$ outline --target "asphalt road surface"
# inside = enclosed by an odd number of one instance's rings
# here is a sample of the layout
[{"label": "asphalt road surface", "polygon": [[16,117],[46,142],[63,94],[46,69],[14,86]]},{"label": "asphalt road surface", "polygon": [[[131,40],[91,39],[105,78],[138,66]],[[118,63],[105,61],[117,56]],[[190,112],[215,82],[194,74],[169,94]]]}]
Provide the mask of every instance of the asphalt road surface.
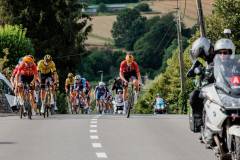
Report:
[{"label": "asphalt road surface", "polygon": [[38,116],[33,117],[33,120],[24,119],[20,120],[17,116],[0,117],[0,160],[96,160],[100,159],[121,160],[216,160],[213,151],[205,149],[204,145],[198,142],[198,135],[190,132],[188,128],[188,120],[186,116],[172,115],[148,116],[140,116],[136,115],[128,119],[122,116],[115,116],[105,115],[101,116],[93,115],[56,115],[46,119]]}]

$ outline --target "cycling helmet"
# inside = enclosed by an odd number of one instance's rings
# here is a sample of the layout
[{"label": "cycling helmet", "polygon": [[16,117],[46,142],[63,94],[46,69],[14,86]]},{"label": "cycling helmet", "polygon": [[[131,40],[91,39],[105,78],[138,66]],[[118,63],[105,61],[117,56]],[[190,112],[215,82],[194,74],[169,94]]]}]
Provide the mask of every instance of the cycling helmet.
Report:
[{"label": "cycling helmet", "polygon": [[48,62],[52,61],[52,57],[48,54],[44,56],[44,61],[47,62]]},{"label": "cycling helmet", "polygon": [[68,73],[68,78],[73,78],[74,74],[73,76],[73,73]]},{"label": "cycling helmet", "polygon": [[134,61],[134,58],[132,54],[127,54],[125,60],[126,58],[127,63],[130,64]]},{"label": "cycling helmet", "polygon": [[23,57],[22,61],[26,63],[34,63],[34,61],[31,57],[27,56]]},{"label": "cycling helmet", "polygon": [[214,52],[218,53],[218,51],[223,49],[231,51],[230,52],[230,54],[235,54],[235,50],[236,48],[232,41],[232,40],[224,38],[219,40],[215,43],[214,50]]},{"label": "cycling helmet", "polygon": [[103,82],[99,82],[99,86],[105,86],[105,83]]},{"label": "cycling helmet", "polygon": [[194,60],[198,58],[199,57],[205,58],[209,56],[210,55],[209,51],[211,47],[211,45],[210,40],[204,37],[201,37],[199,38],[193,42],[192,48],[190,54],[191,54],[192,60]]},{"label": "cycling helmet", "polygon": [[79,75],[77,75],[73,78],[76,80],[80,80],[81,78],[81,76]]}]

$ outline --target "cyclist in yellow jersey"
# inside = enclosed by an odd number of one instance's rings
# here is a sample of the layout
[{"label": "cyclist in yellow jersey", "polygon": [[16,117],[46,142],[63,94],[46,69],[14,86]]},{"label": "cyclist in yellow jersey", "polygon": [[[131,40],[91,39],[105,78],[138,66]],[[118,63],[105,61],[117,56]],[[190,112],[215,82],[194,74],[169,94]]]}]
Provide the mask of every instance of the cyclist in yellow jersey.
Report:
[{"label": "cyclist in yellow jersey", "polygon": [[74,84],[74,75],[72,73],[68,73],[68,76],[65,82],[65,89],[67,96],[69,111],[70,112],[72,112],[72,107],[70,99],[72,99],[70,97],[72,90],[73,92]]},{"label": "cyclist in yellow jersey", "polygon": [[[47,79],[51,79],[51,80],[54,84],[58,81],[57,80],[58,75],[57,75],[55,63],[52,61],[52,57],[48,54],[44,56],[44,59],[39,61],[38,64],[38,71],[40,76],[41,82],[41,101],[43,102],[44,101],[45,93],[45,83]],[[42,113],[44,113],[44,104],[42,103],[41,112]]]}]

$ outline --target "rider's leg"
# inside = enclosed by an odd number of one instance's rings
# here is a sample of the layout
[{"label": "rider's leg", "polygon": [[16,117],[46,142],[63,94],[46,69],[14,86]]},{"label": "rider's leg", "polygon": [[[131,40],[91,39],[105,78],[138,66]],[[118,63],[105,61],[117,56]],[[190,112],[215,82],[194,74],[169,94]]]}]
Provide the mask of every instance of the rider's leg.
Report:
[{"label": "rider's leg", "polygon": [[137,79],[134,79],[133,82],[134,88],[137,93],[139,90],[139,83]]}]

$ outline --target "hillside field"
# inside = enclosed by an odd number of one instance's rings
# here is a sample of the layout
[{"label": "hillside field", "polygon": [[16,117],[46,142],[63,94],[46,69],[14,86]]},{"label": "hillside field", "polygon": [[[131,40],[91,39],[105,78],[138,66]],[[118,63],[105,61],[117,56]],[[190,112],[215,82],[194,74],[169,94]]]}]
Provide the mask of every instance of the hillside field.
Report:
[{"label": "hillside field", "polygon": [[[93,16],[92,19],[93,30],[88,39],[86,43],[91,45],[92,44],[97,45],[112,44],[113,42],[111,35],[111,32],[112,26],[117,17],[114,15],[111,16]],[[197,23],[197,16],[196,1],[194,0],[186,0],[186,8],[185,5],[185,0],[179,0],[179,7],[183,14],[185,10],[184,23],[187,27],[190,27]],[[177,4],[177,0],[157,0],[155,1],[149,1],[145,2],[148,3],[153,11],[158,12],[160,12],[160,14],[142,14],[148,18],[154,16],[168,13],[172,11],[176,10]],[[215,0],[202,0],[203,7],[205,16],[210,15],[212,11],[212,5],[214,1]]]}]

